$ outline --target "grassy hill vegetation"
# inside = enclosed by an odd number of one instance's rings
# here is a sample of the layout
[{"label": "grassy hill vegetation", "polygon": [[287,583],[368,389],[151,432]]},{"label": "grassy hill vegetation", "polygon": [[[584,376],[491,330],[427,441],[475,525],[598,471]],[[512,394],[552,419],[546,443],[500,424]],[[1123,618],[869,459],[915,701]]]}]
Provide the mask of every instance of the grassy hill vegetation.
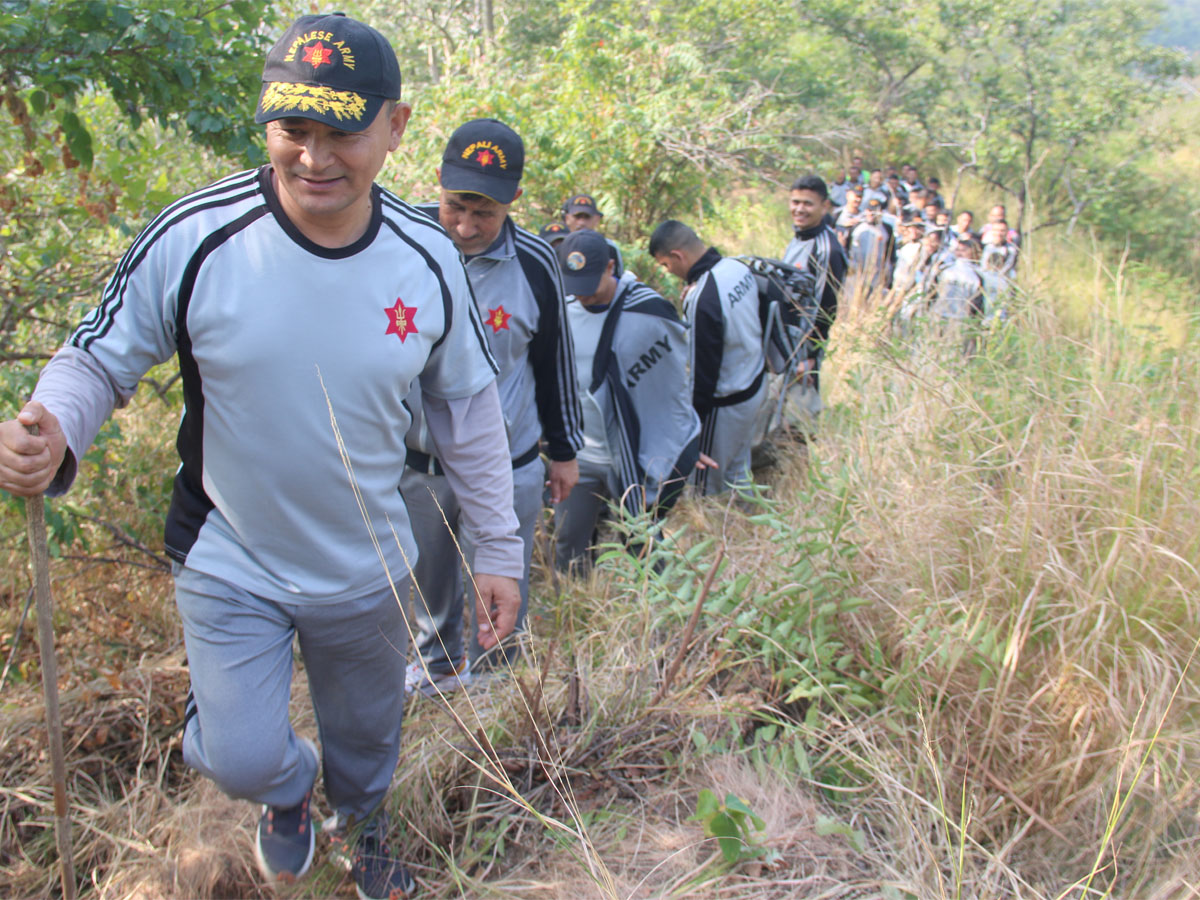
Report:
[{"label": "grassy hill vegetation", "polygon": [[[529,896],[1183,897],[1198,876],[1196,615],[1200,586],[1200,457],[1194,317],[1178,309],[1179,344],[1141,320],[1122,325],[1120,286],[1102,272],[1072,289],[1091,293],[1092,316],[1074,323],[1052,297],[1026,292],[1009,323],[968,360],[935,336],[897,342],[869,311],[839,320],[830,370],[830,407],[817,443],[785,449],[752,510],[716,501],[685,504],[647,559],[612,550],[588,581],[559,581],[538,567],[534,659],[513,678],[451,700],[413,702],[393,802],[402,840],[427,886],[479,897],[518,890]],[[179,767],[176,732],[186,680],[167,576],[131,567],[150,558],[125,546],[120,567],[97,534],[87,555],[55,564],[79,857],[99,896],[253,896],[252,812]],[[27,636],[5,687],[4,877],[12,894],[45,892],[52,847],[31,641]],[[151,473],[167,471],[173,415],[155,396],[120,416],[125,448]],[[736,795],[754,814],[729,859],[694,817],[702,791]],[[346,893],[345,873],[325,863],[296,896]],[[107,502],[115,521],[141,504],[120,478]],[[11,548],[11,616],[21,603],[20,548]],[[301,699],[296,702],[301,731],[314,725]]]},{"label": "grassy hill vegetation", "polygon": [[[532,656],[512,675],[449,699],[412,701],[391,804],[395,840],[431,896],[935,898],[1178,898],[1196,896],[1200,877],[1200,680],[1196,676],[1200,610],[1200,307],[1196,295],[1200,106],[1179,84],[1185,60],[1151,54],[1119,122],[1086,112],[1101,94],[1070,94],[1078,122],[1054,113],[1043,164],[1030,171],[1010,130],[940,142],[928,114],[944,109],[943,126],[968,121],[972,95],[950,91],[958,77],[995,77],[996,98],[1013,97],[1002,53],[1024,34],[1054,59],[1073,33],[1019,29],[1022,4],[946,3],[941,22],[900,28],[927,9],[820,0],[796,10],[767,4],[603,4],[578,17],[565,5],[404,3],[349,9],[393,26],[417,107],[412,133],[385,178],[412,200],[430,197],[440,144],[459,121],[483,113],[513,120],[531,147],[526,196],[515,211],[523,225],[540,226],[572,187],[596,192],[622,242],[636,250],[659,217],[684,217],[724,250],[777,254],[789,232],[780,186],[811,164],[826,172],[855,149],[882,163],[910,155],[950,186],[964,169],[960,203],[976,210],[1025,190],[1025,251],[1010,322],[987,333],[971,358],[934,332],[899,338],[876,310],[844,306],[832,335],[820,438],[806,445],[782,443],[754,504],[685,501],[641,559],[611,546],[588,579],[558,579],[535,553]],[[188,679],[167,566],[159,550],[181,400],[174,369],[164,366],[102,433],[71,496],[49,502],[60,675],[81,894],[107,898],[266,896],[253,862],[254,809],[226,798],[181,764],[178,739]],[[0,54],[6,110],[19,126],[1,134],[0,394],[7,417],[28,393],[39,365],[91,302],[121,247],[162,202],[254,157],[219,120],[238,104],[211,106],[211,117],[129,123],[130,100],[73,68],[73,95],[46,81],[45,68],[12,69],[19,53]],[[50,792],[21,505],[6,497],[0,507],[0,894],[57,896]],[[353,882],[321,852],[310,880],[281,896],[354,896]],[[225,31],[194,28],[175,54],[204,53]],[[1127,26],[1117,6],[1097,2],[1089,28]],[[116,3],[89,4],[96,33],[119,24]],[[299,672],[294,711],[299,731],[316,734]],[[88,26],[46,2],[45,32]],[[950,51],[945,42],[956,23],[969,40]],[[626,255],[637,272],[659,279],[637,252]],[[1037,72],[1071,71],[1073,55]],[[972,29],[994,11],[989,35]],[[204,150],[184,134],[209,134]]]}]

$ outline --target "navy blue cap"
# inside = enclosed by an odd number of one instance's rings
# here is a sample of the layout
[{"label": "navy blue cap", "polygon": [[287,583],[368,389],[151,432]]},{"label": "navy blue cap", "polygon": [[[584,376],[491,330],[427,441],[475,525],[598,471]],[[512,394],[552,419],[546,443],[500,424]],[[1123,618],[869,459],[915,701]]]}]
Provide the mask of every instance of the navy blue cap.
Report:
[{"label": "navy blue cap", "polygon": [[399,100],[401,93],[401,76],[396,56],[389,41],[372,27],[339,13],[312,15],[298,18],[268,53],[262,75],[262,89],[254,120],[260,124],[283,118],[297,117],[315,120],[342,131],[359,132],[370,126],[387,100]]},{"label": "navy blue cap", "polygon": [[568,228],[560,222],[552,222],[542,227],[539,232],[539,237],[553,245],[565,238],[570,233]]},{"label": "navy blue cap", "polygon": [[509,204],[515,200],[523,170],[524,148],[522,139],[512,128],[495,119],[475,119],[461,126],[451,136],[442,157],[441,186],[448,191],[480,194],[502,204]]},{"label": "navy blue cap", "polygon": [[595,230],[582,229],[569,234],[556,248],[562,271],[564,289],[568,294],[587,297],[595,294],[611,257],[607,240]]},{"label": "navy blue cap", "polygon": [[603,213],[599,210],[594,198],[589,195],[583,194],[572,195],[563,205],[563,214],[568,215],[580,212],[587,212],[602,217]]}]

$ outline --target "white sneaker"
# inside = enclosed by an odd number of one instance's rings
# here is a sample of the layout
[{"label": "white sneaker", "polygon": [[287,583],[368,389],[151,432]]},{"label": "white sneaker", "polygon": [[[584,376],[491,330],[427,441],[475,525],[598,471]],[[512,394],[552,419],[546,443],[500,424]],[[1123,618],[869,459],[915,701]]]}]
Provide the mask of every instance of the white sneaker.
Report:
[{"label": "white sneaker", "polygon": [[471,683],[470,660],[465,657],[457,671],[446,673],[428,673],[425,665],[420,660],[408,665],[406,669],[405,682],[405,692],[408,696],[417,691],[426,696],[435,696],[439,693],[449,693],[460,689]]}]

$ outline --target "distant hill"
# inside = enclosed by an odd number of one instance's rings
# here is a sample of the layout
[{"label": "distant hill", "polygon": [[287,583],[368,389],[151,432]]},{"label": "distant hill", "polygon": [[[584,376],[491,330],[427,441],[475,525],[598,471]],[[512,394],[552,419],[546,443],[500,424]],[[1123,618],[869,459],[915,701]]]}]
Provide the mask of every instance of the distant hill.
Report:
[{"label": "distant hill", "polygon": [[1167,0],[1162,25],[1151,34],[1152,40],[1164,46],[1179,48],[1195,52],[1200,50],[1200,0]]}]

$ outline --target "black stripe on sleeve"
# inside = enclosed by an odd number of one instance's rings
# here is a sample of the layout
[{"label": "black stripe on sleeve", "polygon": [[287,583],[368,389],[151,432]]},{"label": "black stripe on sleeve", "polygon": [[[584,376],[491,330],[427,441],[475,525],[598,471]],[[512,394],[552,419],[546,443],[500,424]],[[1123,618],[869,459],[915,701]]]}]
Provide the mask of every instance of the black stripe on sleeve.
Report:
[{"label": "black stripe on sleeve", "polygon": [[651,288],[641,283],[633,283],[626,293],[625,308],[641,314],[657,316],[675,322],[680,321],[678,312],[674,306]]},{"label": "black stripe on sleeve", "polygon": [[[814,330],[818,344],[823,344],[828,338],[829,331],[836,316],[838,307],[838,297],[846,276],[847,264],[846,252],[836,240],[827,232],[822,232],[816,239],[813,256],[816,257],[818,249],[823,250],[818,265],[823,263],[824,285],[820,299],[820,308],[816,317]],[[810,355],[816,355],[819,346],[814,345]]]},{"label": "black stripe on sleeve", "polygon": [[167,207],[142,231],[119,261],[102,294],[100,304],[84,318],[68,342],[85,351],[94,340],[107,334],[124,302],[124,294],[133,273],[143,262],[154,245],[173,228],[193,216],[209,210],[235,204],[254,197],[257,192],[257,172],[248,172],[232,177],[206,190],[189,196]]},{"label": "black stripe on sleeve", "polygon": [[570,460],[582,445],[582,412],[577,385],[572,337],[566,321],[564,297],[556,257],[544,241],[520,229],[515,229],[515,242],[519,264],[539,307],[539,321],[528,348],[535,382],[535,398],[549,456],[553,460]]},{"label": "black stripe on sleeve", "polygon": [[711,273],[705,274],[693,289],[698,292],[691,329],[693,392],[693,405],[702,418],[712,406],[723,360],[725,326],[719,288]]},{"label": "black stripe on sleeve", "polygon": [[165,525],[164,543],[168,554],[177,561],[184,562],[214,504],[203,487],[203,422],[205,403],[201,374],[193,353],[187,321],[190,304],[200,270],[207,258],[233,235],[241,231],[268,213],[267,207],[260,205],[207,236],[189,260],[179,284],[175,320],[178,354],[185,406],[176,442],[181,465],[175,477],[170,506]]}]

